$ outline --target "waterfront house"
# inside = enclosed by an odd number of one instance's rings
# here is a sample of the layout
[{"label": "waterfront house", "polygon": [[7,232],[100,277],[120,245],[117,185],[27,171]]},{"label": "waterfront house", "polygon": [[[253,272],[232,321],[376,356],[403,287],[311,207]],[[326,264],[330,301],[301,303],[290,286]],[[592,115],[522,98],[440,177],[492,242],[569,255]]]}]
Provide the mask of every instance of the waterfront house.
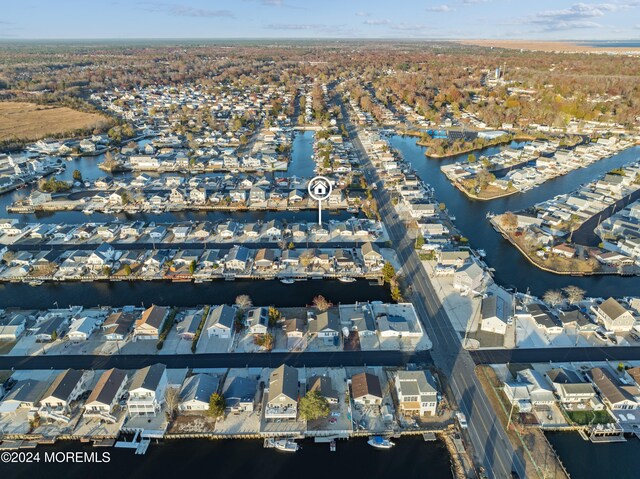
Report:
[{"label": "waterfront house", "polygon": [[593,332],[598,329],[598,325],[587,317],[580,309],[580,308],[574,305],[570,305],[559,310],[559,314],[558,318],[564,327],[571,326],[577,329],[577,331],[584,332]]},{"label": "waterfront house", "polygon": [[243,271],[246,269],[250,254],[250,250],[244,246],[240,246],[236,245],[230,249],[225,258],[225,269],[233,271]]},{"label": "waterfront house", "polygon": [[592,382],[598,392],[603,403],[611,410],[618,410],[637,409],[640,404],[640,389],[636,386],[626,384],[622,383],[618,377],[607,368],[596,367],[591,369],[589,373]]},{"label": "waterfront house", "polygon": [[159,334],[167,317],[169,312],[169,308],[152,305],[151,307],[146,309],[140,318],[136,321],[134,331],[134,340],[142,340],[149,339],[156,340],[159,338]]},{"label": "waterfront house", "polygon": [[118,404],[118,402],[125,392],[125,388],[128,377],[125,371],[114,368],[102,373],[99,379],[84,405],[84,415],[88,417],[96,417],[111,422],[115,422],[116,418],[112,415],[113,410]]},{"label": "waterfront house", "polygon": [[274,265],[275,257],[275,253],[273,249],[263,248],[259,248],[256,252],[254,260],[254,267],[262,269],[271,269]]},{"label": "waterfront house", "polygon": [[215,308],[211,308],[207,317],[204,328],[209,338],[213,337],[222,338],[230,338],[234,324],[236,315],[236,308],[226,305],[221,305]]},{"label": "waterfront house", "polygon": [[284,364],[271,372],[269,380],[269,385],[266,400],[266,406],[264,412],[264,416],[266,420],[295,420],[297,417],[297,410],[299,393],[298,372],[296,368]]},{"label": "waterfront house", "polygon": [[546,375],[559,399],[563,404],[590,403],[596,394],[592,384],[586,382],[573,370],[561,367],[549,370]]},{"label": "waterfront house", "polygon": [[446,266],[452,266],[460,269],[469,258],[469,251],[438,251],[437,256],[437,261],[439,265]]},{"label": "waterfront house", "polygon": [[340,322],[338,313],[333,310],[321,312],[314,318],[313,316],[309,317],[309,332],[315,334],[318,338],[322,339],[326,342],[331,343],[340,335]]},{"label": "waterfront house", "polygon": [[480,330],[503,335],[506,334],[506,330],[510,317],[509,304],[507,304],[503,298],[497,295],[491,295],[482,299],[481,310],[481,321]]},{"label": "waterfront house", "polygon": [[339,308],[340,322],[343,324],[350,324],[349,329],[357,333],[361,337],[372,336],[376,334],[376,326],[370,304],[365,302],[366,303],[358,303],[351,305],[340,305]]},{"label": "waterfront house", "polygon": [[67,415],[70,410],[70,403],[78,398],[83,393],[87,390],[87,383],[90,375],[81,371],[72,369],[68,369],[59,374],[43,395],[39,403],[40,404],[38,412],[41,417],[66,422],[68,421]]},{"label": "waterfront house", "polygon": [[198,328],[202,320],[203,310],[189,310],[185,315],[183,319],[177,324],[176,329],[178,334],[181,339],[192,341],[195,337]]},{"label": "waterfront house", "polygon": [[395,379],[395,386],[401,412],[407,415],[436,415],[438,400],[435,379],[429,371],[397,371]]},{"label": "waterfront house", "polygon": [[[507,382],[504,387],[504,391],[508,399],[512,402],[518,400],[521,411],[525,411],[531,407],[543,407],[551,405],[555,402],[555,397],[548,382],[544,378],[542,374],[532,369],[524,369],[516,373],[516,382]],[[522,397],[522,390],[526,391],[525,398]]]},{"label": "waterfront house", "polygon": [[106,319],[102,326],[105,338],[108,341],[120,341],[125,339],[131,331],[138,316],[138,314],[131,308],[126,311],[124,310],[112,313]]},{"label": "waterfront house", "polygon": [[576,249],[573,247],[565,243],[554,245],[551,249],[552,253],[560,255],[570,259],[576,256]]},{"label": "waterfront house", "polygon": [[70,319],[70,315],[54,315],[40,326],[35,335],[36,340],[42,342],[50,342],[55,340],[60,337]]},{"label": "waterfront house", "polygon": [[351,380],[351,395],[355,403],[362,406],[375,405],[380,405],[383,399],[381,386],[378,376],[366,372],[354,374]]},{"label": "waterfront house", "polygon": [[614,298],[609,298],[601,304],[591,307],[598,321],[602,323],[607,330],[621,332],[630,331],[633,327],[635,323],[635,318],[632,312],[630,311]]},{"label": "waterfront house", "polygon": [[180,400],[178,407],[180,411],[207,411],[209,407],[209,402],[212,395],[218,391],[219,385],[219,377],[207,374],[196,374],[187,378],[180,390],[179,394]]},{"label": "waterfront house", "polygon": [[73,320],[68,330],[66,337],[71,341],[86,341],[97,328],[97,323],[99,318],[91,315],[87,315]]},{"label": "waterfront house", "polygon": [[307,393],[312,392],[317,392],[321,396],[325,398],[331,404],[338,404],[339,400],[339,396],[336,390],[333,388],[330,376],[312,376],[307,382]]},{"label": "waterfront house", "polygon": [[157,363],[138,370],[134,374],[128,391],[127,408],[129,415],[134,416],[154,416],[159,413],[165,400],[165,395],[168,383],[166,369],[165,365]]},{"label": "waterfront house", "polygon": [[226,409],[233,413],[246,412],[253,412],[255,405],[255,399],[258,386],[256,379],[236,376],[227,379],[223,388],[222,393],[225,400],[225,405]]},{"label": "waterfront house", "polygon": [[484,277],[484,270],[474,261],[464,265],[455,271],[453,279],[453,287],[458,290],[471,292],[472,291],[480,291]]},{"label": "waterfront house", "polygon": [[249,310],[247,314],[247,318],[246,322],[250,333],[256,335],[266,334],[268,331],[269,321],[267,308],[263,307],[257,307]]},{"label": "waterfront house", "polygon": [[422,331],[418,323],[418,319],[412,303],[384,304],[373,303],[371,306],[376,323],[378,333],[381,338],[397,338],[401,337],[414,338],[418,338],[422,337]]},{"label": "waterfront house", "polygon": [[20,313],[9,313],[0,317],[0,341],[16,341],[20,335],[24,332],[27,319],[25,315]]},{"label": "waterfront house", "polygon": [[156,226],[150,230],[148,234],[151,240],[155,242],[158,242],[162,240],[167,234],[167,229],[163,226]]},{"label": "waterfront house", "polygon": [[371,269],[381,264],[383,260],[383,256],[380,252],[379,248],[375,243],[367,242],[362,245],[361,249],[361,253],[366,267]]},{"label": "waterfront house", "polygon": [[307,326],[304,320],[300,318],[285,319],[282,328],[288,338],[294,338],[298,339],[303,337],[306,333],[307,329]]},{"label": "waterfront house", "polygon": [[206,203],[207,195],[206,190],[207,189],[199,187],[201,188],[194,188],[190,190],[190,200],[195,204],[201,205],[205,203]]},{"label": "waterfront house", "polygon": [[16,382],[8,393],[3,398],[0,402],[0,417],[14,413],[19,409],[23,409],[34,410],[34,409],[48,387],[48,382],[31,379],[24,379]]},{"label": "waterfront house", "polygon": [[529,303],[526,307],[529,317],[535,322],[537,327],[544,330],[548,334],[561,334],[564,330],[563,324],[558,319],[549,309],[545,304],[537,303]]}]

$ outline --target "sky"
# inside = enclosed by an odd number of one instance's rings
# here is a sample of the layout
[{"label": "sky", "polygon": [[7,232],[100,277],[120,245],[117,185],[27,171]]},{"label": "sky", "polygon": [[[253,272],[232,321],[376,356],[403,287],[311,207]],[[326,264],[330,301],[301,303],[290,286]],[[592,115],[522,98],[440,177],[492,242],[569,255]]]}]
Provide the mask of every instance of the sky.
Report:
[{"label": "sky", "polygon": [[618,40],[636,40],[640,38],[640,0],[611,0],[604,2],[580,2],[557,0],[241,0],[177,0],[173,1],[101,0],[0,0],[0,40],[23,39],[106,39],[163,38],[354,38],[463,39]]}]

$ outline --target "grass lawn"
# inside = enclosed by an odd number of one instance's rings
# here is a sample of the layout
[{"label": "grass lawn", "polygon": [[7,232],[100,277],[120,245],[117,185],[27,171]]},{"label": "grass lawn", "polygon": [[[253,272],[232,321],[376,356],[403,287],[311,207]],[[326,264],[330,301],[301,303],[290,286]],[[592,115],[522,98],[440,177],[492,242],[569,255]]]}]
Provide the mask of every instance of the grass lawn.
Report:
[{"label": "grass lawn", "polygon": [[613,422],[613,420],[607,411],[601,410],[603,411],[567,411],[568,417],[575,423],[579,425],[598,424],[605,424]]}]

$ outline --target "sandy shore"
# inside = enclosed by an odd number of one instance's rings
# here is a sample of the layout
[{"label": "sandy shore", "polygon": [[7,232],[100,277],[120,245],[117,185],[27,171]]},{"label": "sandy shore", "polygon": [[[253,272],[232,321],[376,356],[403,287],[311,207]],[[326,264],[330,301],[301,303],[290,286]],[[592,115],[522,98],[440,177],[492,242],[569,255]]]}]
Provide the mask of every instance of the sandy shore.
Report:
[{"label": "sandy shore", "polygon": [[636,47],[594,47],[576,44],[571,42],[551,41],[521,40],[499,40],[479,39],[477,40],[459,40],[458,43],[469,45],[473,45],[491,47],[511,49],[519,49],[535,51],[575,53],[575,52],[584,53],[607,53],[626,54],[631,53],[636,54],[640,54],[640,48]]}]

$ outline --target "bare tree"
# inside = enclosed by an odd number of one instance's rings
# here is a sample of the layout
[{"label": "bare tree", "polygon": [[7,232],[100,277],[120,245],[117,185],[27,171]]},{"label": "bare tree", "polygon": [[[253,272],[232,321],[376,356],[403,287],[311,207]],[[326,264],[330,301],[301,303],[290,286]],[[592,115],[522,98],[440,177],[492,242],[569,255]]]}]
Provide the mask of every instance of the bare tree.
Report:
[{"label": "bare tree", "polygon": [[585,291],[582,289],[574,285],[569,285],[563,289],[569,303],[573,304],[581,302],[584,298]]},{"label": "bare tree", "polygon": [[251,307],[252,306],[252,302],[251,298],[247,295],[242,294],[236,297],[235,301],[235,305],[241,310],[244,311]]},{"label": "bare tree", "polygon": [[543,300],[550,305],[554,307],[560,304],[564,301],[564,297],[560,290],[547,290],[543,296]]},{"label": "bare tree", "polygon": [[175,416],[177,411],[180,398],[179,395],[179,389],[170,387],[166,389],[165,395],[166,413],[169,419],[172,420]]},{"label": "bare tree", "polygon": [[321,295],[317,295],[319,296],[314,297],[313,302],[314,307],[321,311],[325,311],[329,309],[332,305],[332,303],[323,296]]},{"label": "bare tree", "polygon": [[515,230],[518,226],[518,221],[517,217],[514,213],[510,212],[507,212],[502,215],[502,223],[505,229],[509,231],[511,231]]}]

